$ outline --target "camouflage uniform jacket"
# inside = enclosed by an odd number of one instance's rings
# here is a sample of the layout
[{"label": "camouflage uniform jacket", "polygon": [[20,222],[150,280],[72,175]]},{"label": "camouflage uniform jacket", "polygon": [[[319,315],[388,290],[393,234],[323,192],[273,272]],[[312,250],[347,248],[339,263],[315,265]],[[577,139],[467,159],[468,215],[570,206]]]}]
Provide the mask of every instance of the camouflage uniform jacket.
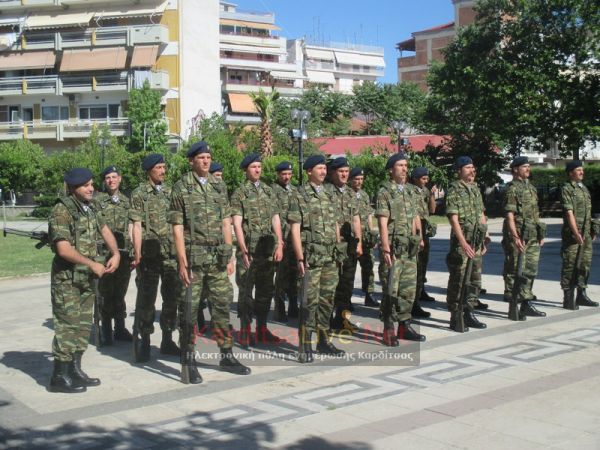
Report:
[{"label": "camouflage uniform jacket", "polygon": [[291,184],[289,184],[285,187],[281,186],[279,183],[275,183],[271,186],[277,198],[278,202],[278,210],[281,221],[282,235],[285,241],[288,239],[289,231],[287,224],[287,215],[290,205],[291,201],[297,193],[297,188]]},{"label": "camouflage uniform jacket", "polygon": [[353,222],[354,217],[359,215],[359,210],[357,200],[354,191],[348,186],[337,187],[331,183],[325,183],[324,188],[329,194],[335,203],[337,221],[340,228],[340,235],[343,241],[348,242],[352,242],[354,239]]},{"label": "camouflage uniform jacket", "polygon": [[393,181],[386,181],[378,191],[376,202],[376,216],[388,217],[388,233],[390,237],[395,236],[411,236],[413,220],[418,214],[417,196],[413,185],[409,184],[400,185]]},{"label": "camouflage uniform jacket", "polygon": [[231,198],[231,216],[242,216],[242,227],[246,244],[250,253],[254,253],[259,242],[266,241],[260,238],[268,236],[270,242],[269,247],[272,247],[274,234],[272,228],[272,219],[278,212],[278,202],[275,194],[271,187],[260,181],[256,183],[246,180],[239,188],[234,191]]},{"label": "camouflage uniform jacket", "polygon": [[82,203],[71,195],[59,199],[53,208],[49,217],[49,239],[51,243],[51,247],[55,255],[53,263],[53,274],[64,271],[69,272],[74,270],[91,274],[91,272],[87,266],[73,264],[60,257],[56,252],[56,242],[63,240],[68,241],[81,255],[94,260],[98,257],[98,243],[103,242],[101,230],[106,223],[101,215],[95,213],[91,207]]},{"label": "camouflage uniform jacket", "polygon": [[[448,216],[454,214],[458,216],[459,223],[468,242],[469,236],[478,225],[484,211],[484,206],[481,194],[478,186],[474,183],[468,184],[461,180],[457,180],[451,184],[446,195],[446,213]],[[451,237],[455,238],[453,232]]]},{"label": "camouflage uniform jacket", "polygon": [[563,222],[563,235],[566,231],[570,235],[570,229],[566,217],[566,211],[572,210],[575,217],[577,226],[583,236],[591,232],[591,212],[592,212],[590,192],[584,184],[572,181],[568,181],[561,186],[561,198],[563,210],[565,214]]},{"label": "camouflage uniform jacket", "polygon": [[107,225],[114,235],[117,242],[118,248],[122,251],[129,252],[131,246],[131,242],[129,236],[129,211],[131,203],[127,196],[119,192],[112,196],[107,193],[103,192],[95,196],[93,200],[94,209],[103,217]]},{"label": "camouflage uniform jacket", "polygon": [[[206,178],[204,184],[193,172],[188,172],[174,185],[171,201],[168,220],[170,224],[184,225],[186,249],[190,244],[192,221],[194,229],[192,246],[217,246],[223,244],[223,220],[231,215],[225,183],[211,175]],[[189,212],[193,211],[193,219]]]},{"label": "camouflage uniform jacket", "polygon": [[429,203],[431,195],[430,190],[426,186],[420,187],[415,185],[414,189],[416,194],[416,200],[418,208],[418,213],[421,219],[428,221],[430,215],[429,210]]},{"label": "camouflage uniform jacket", "polygon": [[159,191],[150,181],[146,181],[133,191],[131,197],[131,208],[129,211],[129,220],[136,222],[141,222],[143,246],[147,247],[152,256],[158,256],[159,254],[166,258],[173,254],[172,236],[171,229],[167,221],[167,214],[170,202],[171,188],[163,184]]},{"label": "camouflage uniform jacket", "polygon": [[300,223],[301,237],[303,245],[310,243],[314,243],[324,245],[331,245],[335,244],[337,239],[336,232],[337,214],[336,201],[332,194],[325,189],[322,185],[317,187],[311,184],[307,184],[298,188],[297,194],[291,202],[287,217],[290,223]]},{"label": "camouflage uniform jacket", "polygon": [[[516,228],[521,238],[537,236],[537,229],[536,227],[539,222],[539,214],[537,189],[527,180],[514,180],[510,182],[504,194],[503,205],[505,214],[511,211],[514,215]],[[506,236],[510,234],[507,222],[505,219],[503,227],[503,234]]]}]

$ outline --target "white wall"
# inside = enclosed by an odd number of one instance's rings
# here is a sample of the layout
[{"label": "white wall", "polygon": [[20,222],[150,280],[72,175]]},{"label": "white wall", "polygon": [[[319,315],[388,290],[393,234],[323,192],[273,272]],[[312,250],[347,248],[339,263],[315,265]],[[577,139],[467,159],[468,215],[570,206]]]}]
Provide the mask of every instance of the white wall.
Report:
[{"label": "white wall", "polygon": [[219,55],[219,0],[196,0],[194,1],[179,1],[180,27],[180,90],[179,94],[181,111],[181,136],[185,139],[189,136],[193,119],[201,113],[209,117],[213,112],[222,113]]}]

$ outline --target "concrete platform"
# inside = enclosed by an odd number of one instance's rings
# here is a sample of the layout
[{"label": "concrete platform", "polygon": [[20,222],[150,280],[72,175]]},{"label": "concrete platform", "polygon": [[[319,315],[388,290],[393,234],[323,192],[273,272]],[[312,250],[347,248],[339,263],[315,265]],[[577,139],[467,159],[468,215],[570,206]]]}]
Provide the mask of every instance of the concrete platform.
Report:
[{"label": "concrete platform", "polygon": [[[497,448],[600,448],[600,307],[564,311],[559,284],[560,262],[559,220],[548,219],[550,237],[542,250],[540,275],[534,286],[538,305],[549,317],[517,322],[506,320],[507,304],[503,302],[501,223],[495,220],[491,227],[493,243],[484,261],[483,283],[488,293],[481,297],[491,308],[478,316],[489,328],[458,334],[448,329],[449,314],[445,307],[445,291],[448,275],[445,265],[449,228],[442,225],[433,241],[427,291],[437,300],[423,305],[433,316],[419,323],[420,331],[427,335],[427,343],[390,349],[382,346],[377,310],[361,306],[360,276],[357,272],[354,321],[360,324],[360,332],[337,343],[356,358],[302,366],[293,360],[294,346],[260,347],[249,353],[236,348],[254,372],[242,378],[218,370],[217,363],[205,357],[200,364],[205,383],[193,387],[180,384],[178,358],[159,355],[160,330],[152,336],[152,361],[146,365],[133,364],[131,345],[117,341],[112,347],[91,348],[84,354],[84,370],[102,379],[102,385],[77,395],[53,394],[45,391],[51,372],[51,346],[52,334],[49,276],[0,280],[0,435],[0,446],[10,448],[229,448],[233,449],[284,448],[298,449]],[[590,297],[600,300],[600,244],[597,240],[589,290]],[[295,337],[295,322],[280,324],[272,322],[269,327],[277,334]],[[213,341],[201,338],[198,343],[199,356],[217,351]],[[133,312],[135,287],[133,281],[127,297],[128,311]],[[277,352],[283,359],[258,359]],[[232,313],[232,322],[237,329],[239,321]],[[129,328],[134,318],[127,317]]]}]

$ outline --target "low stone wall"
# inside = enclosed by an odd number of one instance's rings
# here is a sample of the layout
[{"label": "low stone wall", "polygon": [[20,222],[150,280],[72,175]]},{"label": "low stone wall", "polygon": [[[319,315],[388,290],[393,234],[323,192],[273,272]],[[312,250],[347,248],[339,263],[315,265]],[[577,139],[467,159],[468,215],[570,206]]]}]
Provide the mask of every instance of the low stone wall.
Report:
[{"label": "low stone wall", "polygon": [[36,205],[18,205],[14,206],[10,205],[5,205],[7,206],[1,207],[0,214],[3,216],[5,212],[7,218],[13,218],[25,216],[30,216]]}]

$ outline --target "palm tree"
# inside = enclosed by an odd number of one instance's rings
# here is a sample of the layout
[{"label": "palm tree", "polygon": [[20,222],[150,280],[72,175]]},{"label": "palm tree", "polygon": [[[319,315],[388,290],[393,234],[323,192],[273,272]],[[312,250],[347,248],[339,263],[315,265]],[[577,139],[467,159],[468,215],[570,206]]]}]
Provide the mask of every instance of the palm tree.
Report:
[{"label": "palm tree", "polygon": [[258,93],[249,93],[250,96],[261,118],[261,156],[264,157],[273,156],[273,139],[271,131],[271,121],[275,103],[280,98],[280,93],[273,87],[271,92],[267,93],[260,88]]}]

